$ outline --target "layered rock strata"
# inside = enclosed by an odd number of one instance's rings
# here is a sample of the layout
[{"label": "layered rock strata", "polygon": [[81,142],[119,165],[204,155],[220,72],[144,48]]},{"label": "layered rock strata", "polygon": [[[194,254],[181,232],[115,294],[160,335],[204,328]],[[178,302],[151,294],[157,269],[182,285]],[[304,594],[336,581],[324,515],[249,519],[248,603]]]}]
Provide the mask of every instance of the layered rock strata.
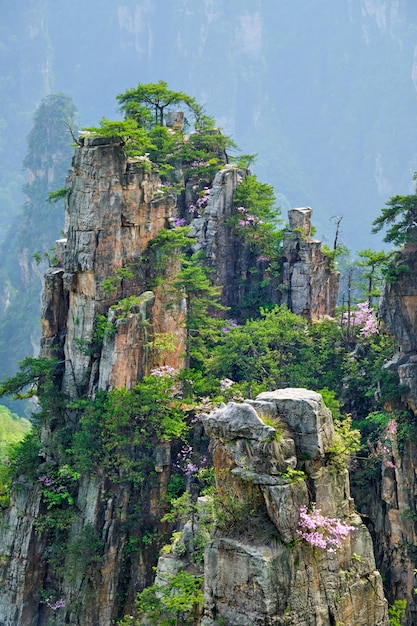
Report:
[{"label": "layered rock strata", "polygon": [[[220,501],[224,503],[225,519],[206,548],[205,559],[205,597],[204,626],[226,623],[230,626],[249,624],[253,626],[333,626],[338,623],[347,626],[388,626],[387,605],[384,597],[381,578],[375,566],[371,537],[355,510],[350,496],[348,473],[331,459],[334,434],[331,415],[319,394],[302,389],[285,389],[261,394],[253,401],[223,406],[204,417],[205,429],[212,439],[216,478]],[[299,531],[300,509],[313,504],[327,517],[350,523],[354,529],[335,551],[327,551],[300,538]]]},{"label": "layered rock strata", "polygon": [[[183,365],[185,333],[183,327],[185,301],[172,302],[168,312],[166,304],[168,297],[162,286],[149,293],[147,282],[149,278],[143,257],[150,241],[172,222],[175,206],[175,197],[169,194],[163,195],[161,181],[157,172],[145,161],[127,161],[120,141],[85,137],[83,147],[77,148],[68,182],[69,190],[66,217],[67,238],[57,243],[57,256],[60,266],[47,272],[42,311],[42,353],[47,356],[57,356],[64,361],[63,388],[67,394],[76,396],[96,388],[131,387],[157,364],[149,348],[155,334],[173,334],[175,350],[164,356],[164,364],[179,368]],[[94,335],[97,324],[97,315],[106,315],[112,330],[104,335],[104,344],[102,350],[94,350]],[[170,274],[174,276],[179,267],[170,260]],[[137,298],[129,308],[127,298]]]}]

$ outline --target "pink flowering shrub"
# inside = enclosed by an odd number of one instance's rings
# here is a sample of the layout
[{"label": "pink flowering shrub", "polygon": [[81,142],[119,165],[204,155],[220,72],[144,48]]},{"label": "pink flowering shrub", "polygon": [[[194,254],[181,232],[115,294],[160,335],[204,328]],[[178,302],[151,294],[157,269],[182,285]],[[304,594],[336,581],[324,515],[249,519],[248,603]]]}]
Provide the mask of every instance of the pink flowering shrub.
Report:
[{"label": "pink flowering shrub", "polygon": [[242,392],[236,385],[235,381],[228,378],[220,379],[220,390],[223,395],[224,400],[226,401],[243,402],[244,398]]},{"label": "pink flowering shrub", "polygon": [[165,376],[169,377],[173,377],[177,375],[178,374],[178,370],[170,366],[164,365],[158,367],[153,369],[150,373],[151,376],[159,377],[163,377]]},{"label": "pink flowering shrub", "polygon": [[177,455],[177,459],[175,465],[183,472],[186,477],[190,477],[195,475],[201,470],[207,467],[208,461],[207,457],[199,455],[197,451],[193,449],[193,447],[188,444],[184,444],[180,451]]},{"label": "pink flowering shrub", "polygon": [[301,507],[300,512],[299,527],[296,533],[314,547],[318,547],[330,552],[334,552],[340,546],[342,541],[347,538],[350,532],[354,530],[354,527],[349,525],[338,518],[330,518],[322,515],[320,509],[316,509],[313,502],[311,512],[307,511],[307,507]]},{"label": "pink flowering shrub", "polygon": [[347,326],[349,323],[351,327],[355,327],[359,329],[359,334],[366,338],[378,333],[377,321],[371,308],[367,302],[362,302],[357,305],[357,309],[350,312],[350,316],[346,311],[342,316],[341,321],[342,326]]},{"label": "pink flowering shrub", "polygon": [[234,381],[228,378],[223,378],[225,379],[220,380],[220,387],[221,391],[224,391],[230,388],[234,383]]},{"label": "pink flowering shrub", "polygon": [[240,214],[241,219],[239,219],[238,224],[240,227],[251,226],[255,226],[264,222],[254,215],[248,212],[245,207],[242,206],[237,208],[237,210]]}]

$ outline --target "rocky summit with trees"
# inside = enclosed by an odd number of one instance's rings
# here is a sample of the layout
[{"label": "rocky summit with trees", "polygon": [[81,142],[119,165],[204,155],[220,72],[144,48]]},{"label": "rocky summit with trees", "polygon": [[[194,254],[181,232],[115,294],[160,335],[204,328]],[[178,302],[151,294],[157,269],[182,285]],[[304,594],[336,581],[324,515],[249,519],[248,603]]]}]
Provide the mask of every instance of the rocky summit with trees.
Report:
[{"label": "rocky summit with trees", "polygon": [[[74,159],[64,187],[50,191],[65,202],[64,237],[59,238],[46,270],[41,310],[42,334],[40,355],[23,358],[18,372],[1,382],[1,396],[31,401],[31,429],[5,449],[0,474],[1,623],[5,626],[34,623],[109,626],[113,624],[268,625],[309,625],[382,626],[413,623],[416,613],[413,583],[416,565],[414,542],[415,395],[413,322],[410,317],[410,288],[416,268],[410,247],[414,220],[413,197],[391,200],[374,227],[381,228],[399,216],[399,228],[390,240],[405,247],[398,255],[363,250],[355,266],[337,243],[329,250],[314,238],[309,207],[293,209],[285,226],[271,185],[259,181],[248,168],[255,155],[243,155],[195,100],[163,83],[141,84],[116,97],[125,118],[75,132]],[[349,278],[338,302],[337,290],[342,273]]]}]

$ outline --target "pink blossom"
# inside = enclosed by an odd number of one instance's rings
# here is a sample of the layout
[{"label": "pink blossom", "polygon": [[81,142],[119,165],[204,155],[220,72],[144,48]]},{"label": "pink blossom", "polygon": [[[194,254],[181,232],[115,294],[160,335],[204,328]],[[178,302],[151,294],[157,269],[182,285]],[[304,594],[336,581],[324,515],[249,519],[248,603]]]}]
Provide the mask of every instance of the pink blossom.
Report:
[{"label": "pink blossom", "polygon": [[47,598],[46,603],[49,608],[54,611],[55,611],[61,608],[65,608],[66,604],[64,599],[60,599],[53,603],[51,602],[51,598]]},{"label": "pink blossom", "polygon": [[191,462],[187,464],[185,469],[184,472],[186,476],[190,476],[194,474],[198,471],[198,466],[197,466]]},{"label": "pink blossom", "polygon": [[159,377],[168,376],[172,377],[178,374],[178,370],[172,367],[165,365],[153,369],[150,373],[151,376],[155,376]]},{"label": "pink blossom", "polygon": [[237,322],[235,320],[231,319],[228,319],[224,321],[226,321],[226,325],[222,327],[222,331],[225,333],[229,333],[232,328],[237,328],[238,326]]},{"label": "pink blossom", "polygon": [[48,487],[52,486],[55,482],[52,478],[45,475],[38,478],[38,482],[44,483],[43,484],[47,487]]},{"label": "pink blossom", "polygon": [[329,552],[334,552],[341,544],[342,540],[346,539],[354,527],[337,518],[332,518],[322,515],[320,509],[316,509],[313,502],[312,509],[309,513],[304,505],[300,510],[299,528],[296,533],[309,543],[315,547],[319,547]]},{"label": "pink blossom", "polygon": [[379,332],[376,319],[371,308],[367,302],[362,302],[357,305],[357,309],[352,311],[348,314],[347,312],[343,313],[341,321],[343,325],[349,324],[359,328],[359,332],[362,336],[367,338]]}]

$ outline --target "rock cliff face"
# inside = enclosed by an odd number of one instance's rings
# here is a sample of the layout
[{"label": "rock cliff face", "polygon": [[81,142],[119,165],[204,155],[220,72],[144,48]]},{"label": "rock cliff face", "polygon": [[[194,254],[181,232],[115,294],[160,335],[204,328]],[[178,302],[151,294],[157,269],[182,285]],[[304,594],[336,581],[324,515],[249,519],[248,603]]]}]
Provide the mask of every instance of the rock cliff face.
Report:
[{"label": "rock cliff face", "polygon": [[209,266],[213,271],[213,282],[222,287],[222,303],[232,309],[233,313],[237,315],[247,309],[255,291],[260,291],[261,301],[276,304],[285,304],[293,312],[310,320],[334,314],[339,290],[339,274],[333,270],[331,260],[321,251],[321,242],[312,238],[311,208],[291,209],[288,214],[289,223],[284,235],[283,245],[282,270],[280,276],[273,276],[268,267],[233,230],[230,225],[230,220],[234,213],[233,198],[238,185],[249,172],[229,166],[217,174],[213,182],[206,208],[203,215],[193,219],[191,223],[196,239],[196,249],[203,249]]},{"label": "rock cliff face", "polygon": [[[127,161],[120,141],[85,136],[75,153],[69,178],[65,225],[67,237],[56,242],[57,265],[47,271],[43,298],[41,356],[57,358],[56,390],[73,403],[43,427],[38,476],[48,467],[55,467],[68,435],[76,429],[80,416],[77,403],[102,391],[125,386],[129,390],[156,366],[183,367],[185,348],[185,299],[171,294],[166,285],[179,269],[174,256],[163,269],[163,281],[155,281],[155,270],[149,261],[149,245],[163,228],[171,228],[183,207],[178,207],[174,195],[162,185],[158,173],[147,160]],[[8,511],[3,514],[0,532],[1,571],[0,626],[44,626],[54,619],[77,626],[108,626],[133,604],[136,592],[152,582],[155,548],[150,541],[134,542],[161,529],[161,505],[171,471],[171,444],[161,441],[150,448],[132,446],[133,462],[145,464],[150,478],[139,486],[107,475],[101,467],[82,475],[74,499],[74,516],[53,517],[53,524],[38,480],[21,479]],[[232,235],[226,220],[233,210],[233,195],[242,174],[232,167],[217,173],[204,216],[191,220],[197,246],[204,246],[218,284],[224,284],[224,303],[237,305],[243,301],[241,281],[248,274],[249,250],[240,251],[240,238]],[[284,543],[294,539],[295,509],[308,501],[305,484],[281,484],[275,471],[295,466],[294,437],[289,435],[284,452],[279,452],[274,444],[266,444],[266,456],[255,472],[267,476],[265,485],[254,483],[259,503],[271,530],[277,527]],[[243,553],[255,551],[259,566],[267,560],[275,563],[284,547],[266,546],[265,557],[243,542]],[[303,299],[303,314],[332,313],[324,307],[311,305],[317,291]],[[322,456],[332,436],[330,425],[324,425],[317,448]],[[167,351],[153,349],[158,338],[170,336],[173,348]],[[314,275],[315,254],[302,261],[305,275]],[[384,608],[382,601],[375,602],[376,625],[383,624]],[[258,421],[258,446],[263,449],[265,427]],[[274,407],[268,398],[259,398],[255,407]],[[317,571],[313,557],[304,556],[313,576]],[[334,489],[348,490],[344,476]],[[351,557],[346,552],[342,567],[351,567]],[[372,564],[366,555],[366,568],[373,581]],[[269,620],[272,609],[267,607],[260,614]],[[312,484],[317,491],[324,488],[319,478]],[[223,538],[221,545],[232,545],[235,538]],[[298,263],[300,258],[290,257],[288,267]],[[339,498],[345,516],[347,499]],[[291,505],[288,513],[282,514],[287,501]],[[238,485],[248,483],[242,473]],[[212,555],[221,548],[214,541]],[[281,291],[276,289],[276,301],[280,303]],[[362,554],[360,545],[353,550]],[[65,537],[59,552],[60,538]]]},{"label": "rock cliff face", "polygon": [[[164,365],[183,367],[185,333],[183,321],[185,313],[183,300],[171,302],[168,310],[163,284],[152,291],[147,290],[149,271],[145,263],[139,264],[149,241],[172,220],[175,204],[173,197],[161,198],[159,176],[143,163],[127,162],[119,141],[85,138],[83,146],[77,149],[68,183],[69,191],[66,220],[67,239],[57,242],[58,266],[47,271],[42,310],[42,355],[57,357],[60,364],[61,391],[74,400],[93,394],[98,390],[124,386],[129,389],[155,366]],[[8,513],[2,519],[1,550],[4,559],[1,575],[3,590],[0,602],[0,625],[5,626],[45,624],[55,615],[51,605],[65,597],[65,608],[60,608],[60,616],[66,623],[105,626],[120,614],[120,606],[130,593],[132,602],[137,582],[148,584],[152,575],[152,548],[145,549],[132,558],[127,549],[129,532],[128,521],[140,505],[147,511],[141,515],[141,523],[149,528],[158,527],[161,514],[158,503],[169,476],[170,448],[162,443],[152,451],[150,462],[157,469],[156,480],[140,490],[112,481],[102,472],[82,477],[76,500],[77,515],[68,528],[68,545],[76,546],[79,539],[91,533],[102,542],[104,550],[93,572],[74,572],[69,565],[58,579],[47,563],[50,536],[40,523],[46,512],[39,486],[23,482]],[[57,452],[60,429],[55,422],[42,433],[45,460],[52,463]],[[174,336],[174,350],[162,355],[150,349],[154,336],[168,333]],[[101,341],[97,341],[97,321],[100,314],[107,322]],[[74,411],[61,426],[69,428],[76,415]],[[166,271],[174,273],[179,269],[172,261]],[[112,289],[104,290],[107,280]]]},{"label": "rock cliff face", "polygon": [[401,383],[409,389],[404,395],[404,399],[407,405],[417,414],[417,336],[416,332],[417,326],[417,284],[415,278],[417,274],[417,251],[410,247],[397,255],[395,266],[406,271],[399,274],[397,279],[391,282],[386,282],[379,310],[379,314],[388,332],[394,337],[397,349],[389,366],[397,371]]},{"label": "rock cliff face", "polygon": [[[175,338],[175,351],[164,357],[165,364],[175,367],[183,366],[184,340],[184,302],[176,303],[164,316],[166,295],[161,287],[152,292],[147,289],[149,271],[140,262],[148,244],[173,218],[175,203],[173,196],[160,197],[161,182],[157,173],[146,167],[146,162],[127,162],[120,141],[84,138],[84,147],[77,149],[68,183],[70,189],[66,219],[67,239],[58,242],[57,256],[63,267],[51,269],[47,274],[42,314],[42,353],[47,356],[57,356],[64,361],[63,388],[70,396],[79,396],[87,390],[125,386],[129,389],[154,366],[160,365],[151,356],[149,345],[156,333],[173,333]],[[127,310],[112,309],[109,322],[113,324],[113,330],[105,335],[101,352],[90,350],[97,324],[96,315],[109,315],[109,308],[119,302],[126,302]],[[126,299],[132,296],[138,299],[130,306]],[[175,263],[170,266],[173,276],[178,268]],[[106,281],[110,282],[109,289],[105,290]]]},{"label": "rock cliff face", "polygon": [[318,319],[326,315],[334,315],[336,307],[339,289],[339,274],[333,270],[331,260],[321,251],[321,242],[311,237],[311,220],[312,210],[308,207],[289,210],[289,227],[285,233],[284,242],[283,286],[287,295],[287,300],[283,302],[296,314],[305,316],[309,320]]},{"label": "rock cliff face", "polygon": [[[402,391],[402,404],[396,408],[402,412],[406,429],[403,433],[399,446],[398,433],[393,432],[391,437],[392,461],[383,457],[376,474],[366,487],[366,494],[362,496],[361,511],[367,514],[374,541],[376,558],[381,572],[384,577],[388,600],[392,603],[396,597],[407,599],[406,625],[411,626],[417,622],[417,611],[415,573],[417,566],[416,502],[417,492],[416,469],[417,447],[416,443],[417,393],[417,282],[417,251],[410,246],[396,256],[394,267],[398,274],[396,279],[385,284],[378,314],[394,340],[395,350],[391,361],[385,366],[398,373]],[[369,492],[373,492],[373,497],[369,498]],[[393,407],[386,407],[390,412]]]},{"label": "rock cliff face", "polygon": [[[233,626],[245,623],[253,625],[328,626],[338,624],[361,626],[380,626],[388,624],[386,602],[383,595],[381,578],[375,567],[371,537],[355,511],[350,495],[347,471],[331,461],[331,450],[334,440],[332,417],[319,394],[302,389],[285,389],[261,394],[254,400],[239,404],[231,403],[214,411],[204,419],[205,427],[213,442],[213,455],[220,500],[224,503],[224,519],[205,551],[205,609],[203,625],[211,626],[220,622]],[[300,509],[313,504],[321,511],[321,515],[349,523],[352,529],[348,536],[335,551],[313,546],[299,536]],[[266,425],[263,420],[275,423],[274,428]]]}]

